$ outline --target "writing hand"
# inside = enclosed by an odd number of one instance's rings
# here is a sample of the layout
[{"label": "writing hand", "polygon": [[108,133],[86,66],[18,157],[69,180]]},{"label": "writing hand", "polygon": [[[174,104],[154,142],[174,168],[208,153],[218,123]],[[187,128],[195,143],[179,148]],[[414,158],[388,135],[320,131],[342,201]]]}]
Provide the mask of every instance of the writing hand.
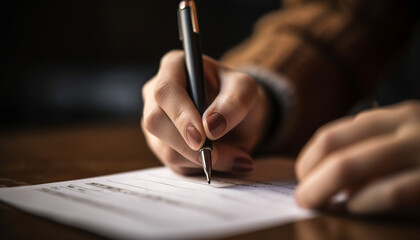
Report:
[{"label": "writing hand", "polygon": [[203,57],[203,62],[208,93],[211,103],[201,118],[188,94],[185,71],[183,51],[171,51],[162,58],[158,73],[149,81],[145,85],[142,90],[144,106],[141,124],[149,147],[163,163],[178,173],[187,174],[198,173],[202,171],[201,162],[197,151],[204,142],[206,136],[213,141],[213,169],[220,171],[244,172],[252,170],[252,162],[250,154],[262,136],[270,113],[268,100],[263,90],[248,75],[229,69],[218,62],[208,57]]}]

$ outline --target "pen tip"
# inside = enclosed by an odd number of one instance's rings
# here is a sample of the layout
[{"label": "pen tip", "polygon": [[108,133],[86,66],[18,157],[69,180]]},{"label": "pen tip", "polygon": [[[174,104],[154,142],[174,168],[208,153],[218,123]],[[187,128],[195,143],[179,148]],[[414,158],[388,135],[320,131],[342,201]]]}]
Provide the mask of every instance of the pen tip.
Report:
[{"label": "pen tip", "polygon": [[206,178],[209,185],[211,181],[211,172],[212,168],[211,167],[212,163],[211,156],[211,149],[209,148],[205,148],[200,150],[202,159],[203,169],[206,176]]}]

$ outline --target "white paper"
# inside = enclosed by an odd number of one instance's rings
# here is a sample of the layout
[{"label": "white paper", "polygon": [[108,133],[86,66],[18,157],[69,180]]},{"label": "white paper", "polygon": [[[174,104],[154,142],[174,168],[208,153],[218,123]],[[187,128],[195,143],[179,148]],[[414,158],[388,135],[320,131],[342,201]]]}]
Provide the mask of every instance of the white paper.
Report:
[{"label": "white paper", "polygon": [[299,208],[294,201],[293,192],[296,185],[292,172],[292,163],[288,161],[262,161],[257,163],[254,172],[249,175],[215,175],[210,186],[203,176],[191,177],[180,176],[163,167],[85,179],[29,186],[0,189],[0,200],[32,213],[108,237],[122,239],[187,239],[224,237],[270,227],[313,216],[315,214]]}]

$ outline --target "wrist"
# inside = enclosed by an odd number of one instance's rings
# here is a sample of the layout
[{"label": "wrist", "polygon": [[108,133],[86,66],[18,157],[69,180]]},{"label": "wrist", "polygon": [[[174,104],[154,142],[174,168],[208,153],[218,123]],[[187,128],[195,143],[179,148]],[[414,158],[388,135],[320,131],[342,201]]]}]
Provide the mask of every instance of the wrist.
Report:
[{"label": "wrist", "polygon": [[294,106],[293,99],[294,92],[292,87],[284,76],[274,72],[254,67],[241,68],[240,71],[248,74],[257,82],[260,87],[260,94],[261,100],[265,109],[263,115],[265,119],[261,121],[265,124],[261,132],[262,133],[253,151],[254,155],[263,155],[277,153],[286,139],[287,137],[287,129],[291,122],[291,118]]}]

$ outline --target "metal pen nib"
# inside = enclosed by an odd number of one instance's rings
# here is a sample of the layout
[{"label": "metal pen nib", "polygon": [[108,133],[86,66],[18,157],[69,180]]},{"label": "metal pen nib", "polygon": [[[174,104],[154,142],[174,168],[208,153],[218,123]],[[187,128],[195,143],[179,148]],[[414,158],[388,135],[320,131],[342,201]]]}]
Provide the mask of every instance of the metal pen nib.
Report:
[{"label": "metal pen nib", "polygon": [[212,163],[211,154],[212,149],[208,147],[205,147],[199,150],[201,154],[203,167],[207,180],[208,184],[210,184],[211,180]]}]

